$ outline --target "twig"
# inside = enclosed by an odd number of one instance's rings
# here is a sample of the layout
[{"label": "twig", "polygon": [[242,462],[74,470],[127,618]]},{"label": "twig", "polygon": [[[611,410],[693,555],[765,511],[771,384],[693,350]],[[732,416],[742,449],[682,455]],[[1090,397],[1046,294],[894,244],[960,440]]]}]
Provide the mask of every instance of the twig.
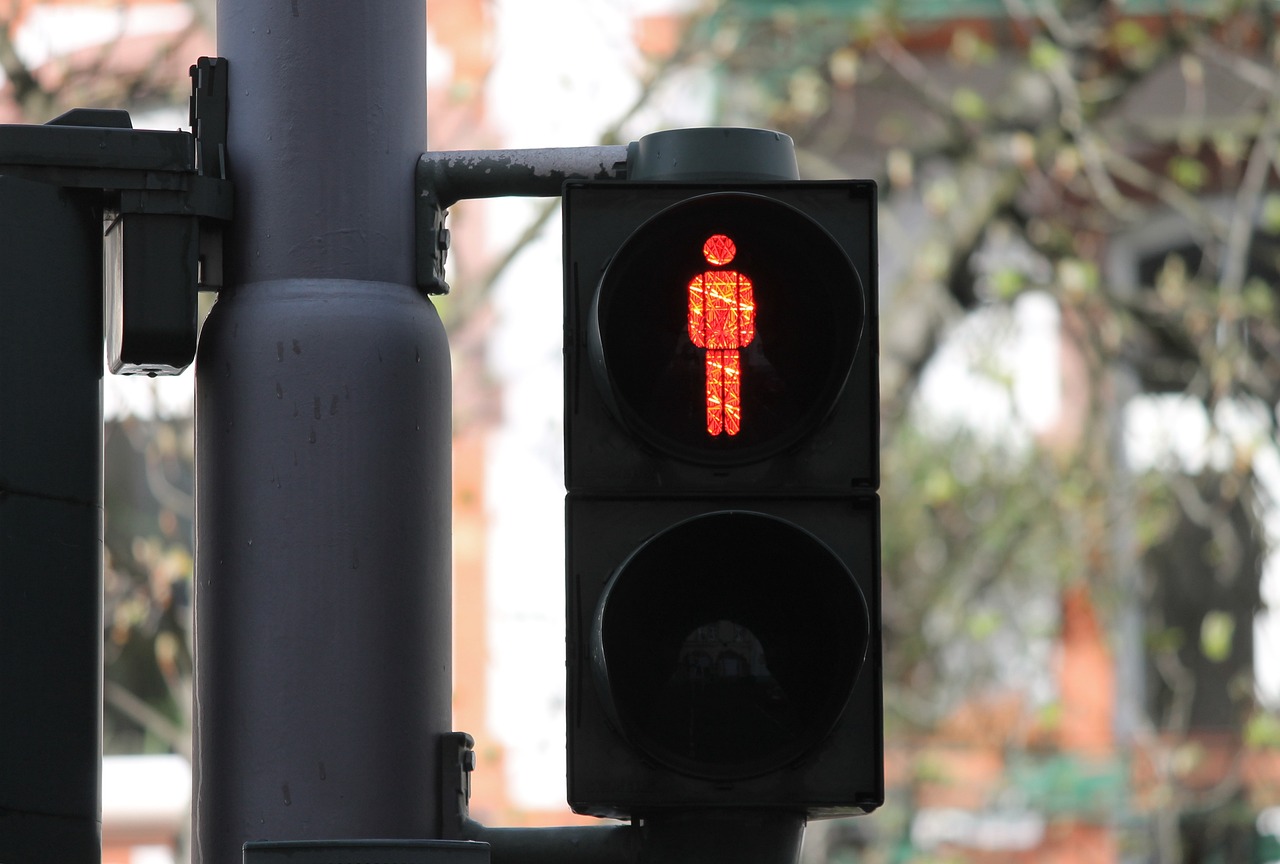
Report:
[{"label": "twig", "polygon": [[[697,28],[691,24],[683,28],[680,41],[675,50],[643,84],[639,93],[628,108],[617,117],[599,136],[599,143],[607,143],[617,139],[628,122],[646,106],[664,80],[692,55],[694,43],[692,35]],[[551,199],[529,223],[514,242],[508,246],[495,263],[478,281],[476,290],[481,300],[492,293],[494,285],[519,255],[521,251],[538,237],[547,223],[559,211],[559,199]]]},{"label": "twig", "polygon": [[145,702],[127,689],[115,682],[108,680],[104,682],[103,692],[105,703],[140,725],[148,732],[163,740],[172,750],[190,760],[192,756],[192,747],[190,731],[181,728],[166,716]]},{"label": "twig", "polygon": [[1239,295],[1246,277],[1248,258],[1257,211],[1271,168],[1277,141],[1280,137],[1280,101],[1273,98],[1251,151],[1236,199],[1226,238],[1226,253],[1219,286],[1221,296],[1234,298]]}]

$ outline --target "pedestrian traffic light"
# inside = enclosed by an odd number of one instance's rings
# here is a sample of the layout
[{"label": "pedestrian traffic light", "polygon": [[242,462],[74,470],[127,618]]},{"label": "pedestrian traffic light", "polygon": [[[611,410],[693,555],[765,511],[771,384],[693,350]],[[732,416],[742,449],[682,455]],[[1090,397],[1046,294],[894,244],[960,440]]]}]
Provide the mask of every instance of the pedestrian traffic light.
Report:
[{"label": "pedestrian traffic light", "polygon": [[626,819],[691,808],[768,808],[831,815],[870,811],[884,800],[879,609],[878,370],[874,185],[868,182],[582,182],[564,185],[568,803],[578,812]]}]

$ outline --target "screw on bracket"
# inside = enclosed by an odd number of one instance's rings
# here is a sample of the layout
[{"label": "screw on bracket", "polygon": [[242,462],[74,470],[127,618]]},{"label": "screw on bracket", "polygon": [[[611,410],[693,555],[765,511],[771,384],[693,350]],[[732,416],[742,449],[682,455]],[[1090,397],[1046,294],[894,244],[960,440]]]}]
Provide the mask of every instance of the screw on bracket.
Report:
[{"label": "screw on bracket", "polygon": [[474,751],[474,738],[466,732],[452,732],[441,736],[441,786],[440,790],[442,839],[463,839],[465,827],[469,821],[469,802],[471,795],[471,775],[476,765],[476,755]]}]

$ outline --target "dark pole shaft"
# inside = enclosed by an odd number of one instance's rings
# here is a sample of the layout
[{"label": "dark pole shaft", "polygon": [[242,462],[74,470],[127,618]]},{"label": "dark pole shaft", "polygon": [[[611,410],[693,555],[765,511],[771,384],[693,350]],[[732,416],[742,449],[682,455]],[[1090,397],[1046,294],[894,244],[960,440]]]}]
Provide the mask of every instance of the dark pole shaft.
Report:
[{"label": "dark pole shaft", "polygon": [[414,287],[414,168],[425,143],[425,9],[421,0],[380,0],[376,3],[219,1],[218,50],[229,62],[228,166],[237,201],[226,252],[227,282],[202,333],[197,360],[197,466],[195,860],[204,864],[239,864],[244,841],[439,837],[438,740],[450,727],[450,605],[449,572],[450,399],[447,343],[435,309]]}]

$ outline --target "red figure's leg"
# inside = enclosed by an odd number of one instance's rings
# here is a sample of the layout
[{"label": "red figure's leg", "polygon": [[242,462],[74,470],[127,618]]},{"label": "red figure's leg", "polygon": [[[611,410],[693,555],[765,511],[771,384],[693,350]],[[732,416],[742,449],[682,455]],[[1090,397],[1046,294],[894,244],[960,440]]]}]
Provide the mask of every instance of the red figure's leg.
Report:
[{"label": "red figure's leg", "polygon": [[713,436],[720,435],[724,427],[724,380],[722,356],[726,351],[713,349],[706,352],[706,427],[709,434]]},{"label": "red figure's leg", "polygon": [[723,356],[721,360],[723,369],[722,388],[724,431],[731,436],[738,434],[741,424],[740,378],[741,374],[739,351],[731,349],[720,352]]},{"label": "red figure's leg", "polygon": [[740,355],[736,349],[713,349],[706,352],[706,386],[707,432],[714,436],[724,433],[732,436],[739,433],[741,422],[740,387]]}]

